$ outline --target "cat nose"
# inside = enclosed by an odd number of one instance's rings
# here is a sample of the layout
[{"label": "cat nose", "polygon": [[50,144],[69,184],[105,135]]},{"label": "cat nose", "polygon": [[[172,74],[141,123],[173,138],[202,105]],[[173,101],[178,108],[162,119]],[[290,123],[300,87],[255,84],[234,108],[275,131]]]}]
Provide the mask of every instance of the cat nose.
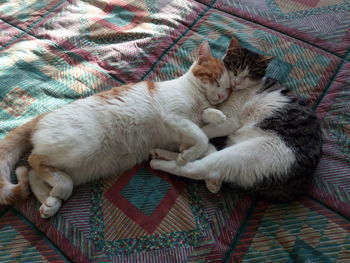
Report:
[{"label": "cat nose", "polygon": [[217,96],[219,100],[220,98],[220,100],[225,98],[225,96],[221,94],[218,94]]},{"label": "cat nose", "polygon": [[239,81],[234,81],[234,85],[237,86],[238,86],[242,83]]}]

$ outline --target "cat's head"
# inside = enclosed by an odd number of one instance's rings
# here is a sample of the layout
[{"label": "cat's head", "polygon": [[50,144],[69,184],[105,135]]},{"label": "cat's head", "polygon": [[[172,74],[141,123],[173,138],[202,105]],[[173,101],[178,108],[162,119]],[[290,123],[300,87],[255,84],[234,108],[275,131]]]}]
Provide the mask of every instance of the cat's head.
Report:
[{"label": "cat's head", "polygon": [[192,67],[191,70],[202,91],[205,95],[210,104],[216,105],[226,100],[230,94],[231,91],[230,78],[228,71],[225,66],[222,60],[216,58],[212,56],[208,42],[205,42],[200,45],[198,52],[197,58]]},{"label": "cat's head", "polygon": [[223,60],[226,66],[230,73],[231,83],[233,90],[240,90],[246,88],[250,86],[258,83],[265,75],[267,67],[274,57],[270,56],[266,56],[261,54],[256,53],[243,47],[239,45],[238,41],[234,36],[230,43]]}]

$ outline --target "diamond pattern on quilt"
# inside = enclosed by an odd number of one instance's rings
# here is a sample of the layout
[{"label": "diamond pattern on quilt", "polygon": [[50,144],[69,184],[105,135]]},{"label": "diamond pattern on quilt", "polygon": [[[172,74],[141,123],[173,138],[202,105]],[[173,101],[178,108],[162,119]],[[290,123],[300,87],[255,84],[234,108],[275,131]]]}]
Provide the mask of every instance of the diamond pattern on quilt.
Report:
[{"label": "diamond pattern on quilt", "polygon": [[45,16],[49,15],[52,10],[56,10],[58,8],[66,2],[62,0],[49,0],[45,1],[35,0],[28,0],[24,1],[18,0],[5,0],[1,2],[0,9],[0,15],[2,19],[9,23],[14,24],[18,26],[23,29],[27,29],[29,27],[34,23],[41,20]]},{"label": "diamond pattern on quilt", "polygon": [[172,207],[177,198],[184,189],[184,185],[180,184],[176,181],[172,181],[167,177],[161,176],[163,177],[156,176],[149,169],[139,168],[138,167],[121,176],[105,193],[105,197],[120,209],[135,222],[141,226],[144,230],[150,234],[152,234]]},{"label": "diamond pattern on quilt", "polygon": [[29,95],[26,91],[18,87],[13,89],[8,93],[6,95],[2,101],[0,101],[0,109],[5,111],[9,114],[16,117],[19,116],[23,115],[27,110],[36,100],[36,99]]},{"label": "diamond pattern on quilt", "polygon": [[[56,216],[48,220],[41,219],[38,212],[39,204],[33,197],[15,205],[17,209],[74,262],[219,262],[230,259],[227,252],[233,248],[232,261],[257,262],[270,259],[274,262],[318,261],[322,262],[348,262],[350,258],[348,244],[349,225],[345,218],[350,218],[348,175],[349,171],[348,82],[349,67],[341,58],[350,58],[349,47],[349,2],[342,0],[263,0],[237,0],[159,1],[143,0],[55,1],[1,1],[0,8],[0,68],[0,98],[12,98],[5,103],[11,108],[1,111],[1,136],[30,117],[52,110],[76,99],[131,81],[138,81],[145,78],[162,79],[178,76],[187,70],[199,44],[204,39],[209,39],[216,56],[222,57],[231,34],[237,34],[243,45],[276,56],[267,73],[275,77],[318,106],[318,114],[326,120],[324,154],[315,177],[315,183],[307,194],[307,199],[283,205],[259,204],[256,209],[250,197],[226,186],[216,195],[209,193],[202,182],[195,182],[153,171],[145,164],[129,176],[116,176],[76,188],[72,197],[66,201]],[[1,243],[6,249],[0,259],[30,261],[29,254],[36,262],[51,255],[48,261],[56,261],[55,249],[31,242],[23,229],[16,228],[13,217],[5,217],[7,226],[2,227],[0,218]],[[31,96],[23,101],[23,110],[16,99],[22,96]],[[324,203],[328,207],[318,206],[314,199]],[[19,97],[11,96],[12,92],[19,92]],[[332,209],[345,217],[337,216]],[[339,73],[332,79],[339,67]]]},{"label": "diamond pattern on quilt", "polygon": [[[342,0],[297,0],[292,0],[288,1],[280,0],[266,0],[262,1],[252,0],[239,0],[235,1],[223,0],[217,0],[214,5],[217,8],[233,15],[237,15],[251,21],[264,25],[277,31],[285,33],[291,36],[308,42],[312,44],[331,51],[343,56],[347,53],[348,47],[350,43],[349,39],[350,31],[348,26],[350,22],[350,6],[349,2]],[[205,2],[209,4],[208,0],[200,0]]]},{"label": "diamond pattern on quilt", "polygon": [[55,44],[48,42],[35,39],[31,37],[22,37],[20,42],[16,42],[11,46],[6,48],[5,52],[0,53],[0,78],[4,80],[0,95],[2,99],[0,102],[0,114],[2,120],[8,119],[12,116],[17,117],[24,116],[31,117],[54,109],[81,97],[90,95],[96,92],[120,85],[120,83],[111,77],[104,71],[89,62],[83,61],[76,57],[65,53],[55,47]]},{"label": "diamond pattern on quilt", "polygon": [[59,251],[53,248],[48,239],[37,232],[28,224],[19,217],[10,211],[8,212],[0,218],[0,257],[2,262],[66,262],[67,260]]},{"label": "diamond pattern on quilt", "polygon": [[151,1],[124,1],[120,0],[112,1],[103,0],[96,2],[77,1],[74,5],[65,6],[54,16],[47,18],[30,32],[40,38],[53,40],[66,50],[72,50],[86,60],[96,64],[106,70],[114,77],[123,82],[133,82],[140,81],[166,49],[171,46],[181,34],[187,30],[187,26],[193,23],[206,8],[206,7],[192,0],[168,1],[155,2]]},{"label": "diamond pattern on quilt", "polygon": [[196,55],[197,48],[204,39],[208,39],[213,49],[214,55],[218,57],[222,57],[231,36],[236,35],[242,45],[258,52],[270,55],[277,56],[268,69],[267,75],[278,79],[288,87],[295,90],[301,96],[308,99],[311,103],[315,102],[322,91],[328,83],[330,76],[335,73],[336,67],[340,62],[339,58],[295,40],[284,36],[272,31],[265,31],[260,27],[244,21],[240,19],[234,19],[224,14],[218,14],[214,12],[208,12],[206,19],[197,24],[193,29],[193,33],[188,34],[179,42],[179,46],[170,53],[168,58],[163,61],[151,76],[151,78],[162,79],[176,77],[182,75],[190,66]]},{"label": "diamond pattern on quilt", "polygon": [[155,177],[148,171],[144,169],[139,169],[136,174],[120,192],[123,197],[124,197],[137,208],[143,213],[148,216],[152,214],[161,201],[165,196],[171,185],[167,182],[159,177]]},{"label": "diamond pattern on quilt", "polygon": [[16,37],[22,33],[20,30],[8,24],[1,21],[0,22],[0,50],[9,43],[13,42]]},{"label": "diamond pattern on quilt", "polygon": [[102,249],[107,253],[113,255],[128,253],[133,250],[140,251],[192,244],[204,236],[203,228],[206,223],[205,218],[201,210],[199,197],[195,186],[185,189],[185,184],[177,178],[157,171],[152,171],[148,164],[143,164],[118,177],[107,178],[102,185],[94,186],[92,197],[92,227],[91,232],[94,239],[98,239]]},{"label": "diamond pattern on quilt", "polygon": [[290,204],[272,205],[261,203],[256,210],[245,231],[240,238],[231,255],[231,262],[259,262],[263,257],[265,261],[272,262],[283,260],[286,262],[306,262],[310,261],[323,262],[330,262],[335,259],[342,260],[349,258],[348,252],[350,248],[350,237],[349,230],[350,226],[348,222],[338,215],[333,213],[326,208],[310,200],[305,199],[301,199]]},{"label": "diamond pattern on quilt", "polygon": [[[274,2],[276,3],[283,13],[289,13],[293,12],[311,10],[315,13],[315,8],[327,7],[334,6],[341,4],[343,4],[346,2],[343,0],[297,0],[287,1],[279,0],[275,0]],[[274,1],[269,1],[271,3]]]},{"label": "diamond pattern on quilt", "polygon": [[342,212],[345,216],[350,216],[350,186],[349,182],[350,166],[349,168],[350,154],[349,150],[350,144],[350,130],[349,126],[350,112],[349,102],[350,98],[350,62],[346,62],[342,67],[337,75],[328,92],[322,100],[317,109],[318,115],[323,119],[324,123],[325,142],[323,149],[323,156],[315,175],[315,184],[311,191],[312,195],[336,210]]}]

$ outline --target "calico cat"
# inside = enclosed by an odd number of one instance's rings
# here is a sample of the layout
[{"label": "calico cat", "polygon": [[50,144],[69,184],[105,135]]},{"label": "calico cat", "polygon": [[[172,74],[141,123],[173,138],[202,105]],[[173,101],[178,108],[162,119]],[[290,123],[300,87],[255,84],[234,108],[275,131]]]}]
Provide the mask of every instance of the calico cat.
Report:
[{"label": "calico cat", "polygon": [[42,217],[46,218],[55,214],[61,205],[62,200],[66,200],[72,193],[73,185],[77,185],[113,174],[120,174],[130,169],[136,164],[148,159],[150,150],[157,147],[165,148],[170,150],[177,149],[179,143],[184,141],[192,146],[178,155],[177,163],[182,164],[199,158],[208,149],[208,138],[198,126],[201,122],[201,114],[204,109],[225,101],[231,92],[229,74],[222,60],[212,57],[208,43],[200,45],[197,59],[186,74],[177,79],[161,82],[146,81],[114,88],[77,101],[39,117],[11,131],[5,139],[0,142],[0,203],[7,204],[27,195],[27,180],[26,169],[22,168],[17,169],[18,185],[11,184],[9,180],[10,171],[23,153],[33,147],[28,160],[33,170],[29,172],[29,183],[32,190],[41,203],[40,212]]},{"label": "calico cat", "polygon": [[164,160],[151,160],[151,167],[181,176],[206,181],[208,189],[215,193],[219,190],[222,182],[227,182],[265,198],[275,201],[287,201],[292,199],[303,192],[320,159],[322,148],[322,135],[319,121],[314,112],[303,100],[296,97],[285,87],[274,80],[263,78],[267,67],[272,58],[255,53],[239,45],[237,39],[233,38],[224,59],[224,63],[230,72],[233,91],[229,99],[216,109],[206,109],[203,113],[203,120],[209,123],[223,117],[221,111],[228,117],[223,124],[208,124],[202,128],[209,138],[228,136],[218,151],[212,146],[204,158],[181,166],[172,161],[175,155],[163,150],[153,150],[153,156]]}]

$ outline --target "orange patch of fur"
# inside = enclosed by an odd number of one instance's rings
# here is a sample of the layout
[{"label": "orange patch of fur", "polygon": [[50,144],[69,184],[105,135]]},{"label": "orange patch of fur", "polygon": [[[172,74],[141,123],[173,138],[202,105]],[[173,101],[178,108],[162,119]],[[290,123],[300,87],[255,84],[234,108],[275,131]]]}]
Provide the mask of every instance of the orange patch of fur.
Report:
[{"label": "orange patch of fur", "polygon": [[[41,115],[36,117],[30,121],[12,130],[0,144],[0,160],[7,160],[11,155],[12,150],[20,145],[21,149],[25,151],[29,150],[31,146],[30,142],[30,138],[36,128],[39,121],[44,115]],[[5,198],[2,203],[9,204],[13,203],[18,200],[26,198],[28,193],[27,189],[28,187],[28,182],[22,181],[13,187],[12,192],[6,197],[2,197]],[[0,176],[0,190],[10,183],[8,178]],[[27,177],[27,173],[23,175]]]},{"label": "orange patch of fur", "polygon": [[[12,204],[20,200],[21,200],[25,199],[28,195],[29,194],[28,190],[29,184],[28,186],[28,181],[22,181],[22,182],[17,184],[13,189],[12,187],[12,191],[8,196],[4,197],[4,195],[1,204],[3,204],[7,205]],[[8,183],[9,182],[3,181],[5,179],[0,179],[0,191],[4,191],[1,189],[5,188]],[[24,173],[24,176],[28,176],[28,172],[27,170],[25,175]]]},{"label": "orange patch of fur", "polygon": [[151,81],[146,81],[147,86],[148,90],[151,95],[153,94],[156,88],[155,82]]},{"label": "orange patch of fur", "polygon": [[35,154],[31,154],[28,159],[29,164],[38,175],[44,178],[49,178],[56,169],[49,165],[49,161],[47,157],[47,156]]},{"label": "orange patch of fur", "polygon": [[195,66],[193,67],[192,71],[194,75],[195,76],[199,78],[203,81],[207,81],[210,83],[214,83],[215,79],[219,80],[223,74],[225,70],[225,68],[224,63],[220,60],[213,57],[205,56],[207,57],[202,57],[199,59],[199,63]]},{"label": "orange patch of fur", "polygon": [[12,130],[1,143],[0,146],[0,160],[2,160],[7,159],[9,152],[14,147],[19,144],[24,145],[29,151],[30,145],[30,141],[29,139],[36,128],[36,126],[39,121],[45,114],[36,117],[30,121]]},{"label": "orange patch of fur", "polygon": [[124,102],[122,98],[123,94],[124,93],[128,91],[133,85],[134,84],[127,84],[125,85],[113,88],[109,90],[98,93],[95,95],[96,97],[106,102],[106,103],[110,103],[108,101],[112,99],[116,99],[121,101]]}]

